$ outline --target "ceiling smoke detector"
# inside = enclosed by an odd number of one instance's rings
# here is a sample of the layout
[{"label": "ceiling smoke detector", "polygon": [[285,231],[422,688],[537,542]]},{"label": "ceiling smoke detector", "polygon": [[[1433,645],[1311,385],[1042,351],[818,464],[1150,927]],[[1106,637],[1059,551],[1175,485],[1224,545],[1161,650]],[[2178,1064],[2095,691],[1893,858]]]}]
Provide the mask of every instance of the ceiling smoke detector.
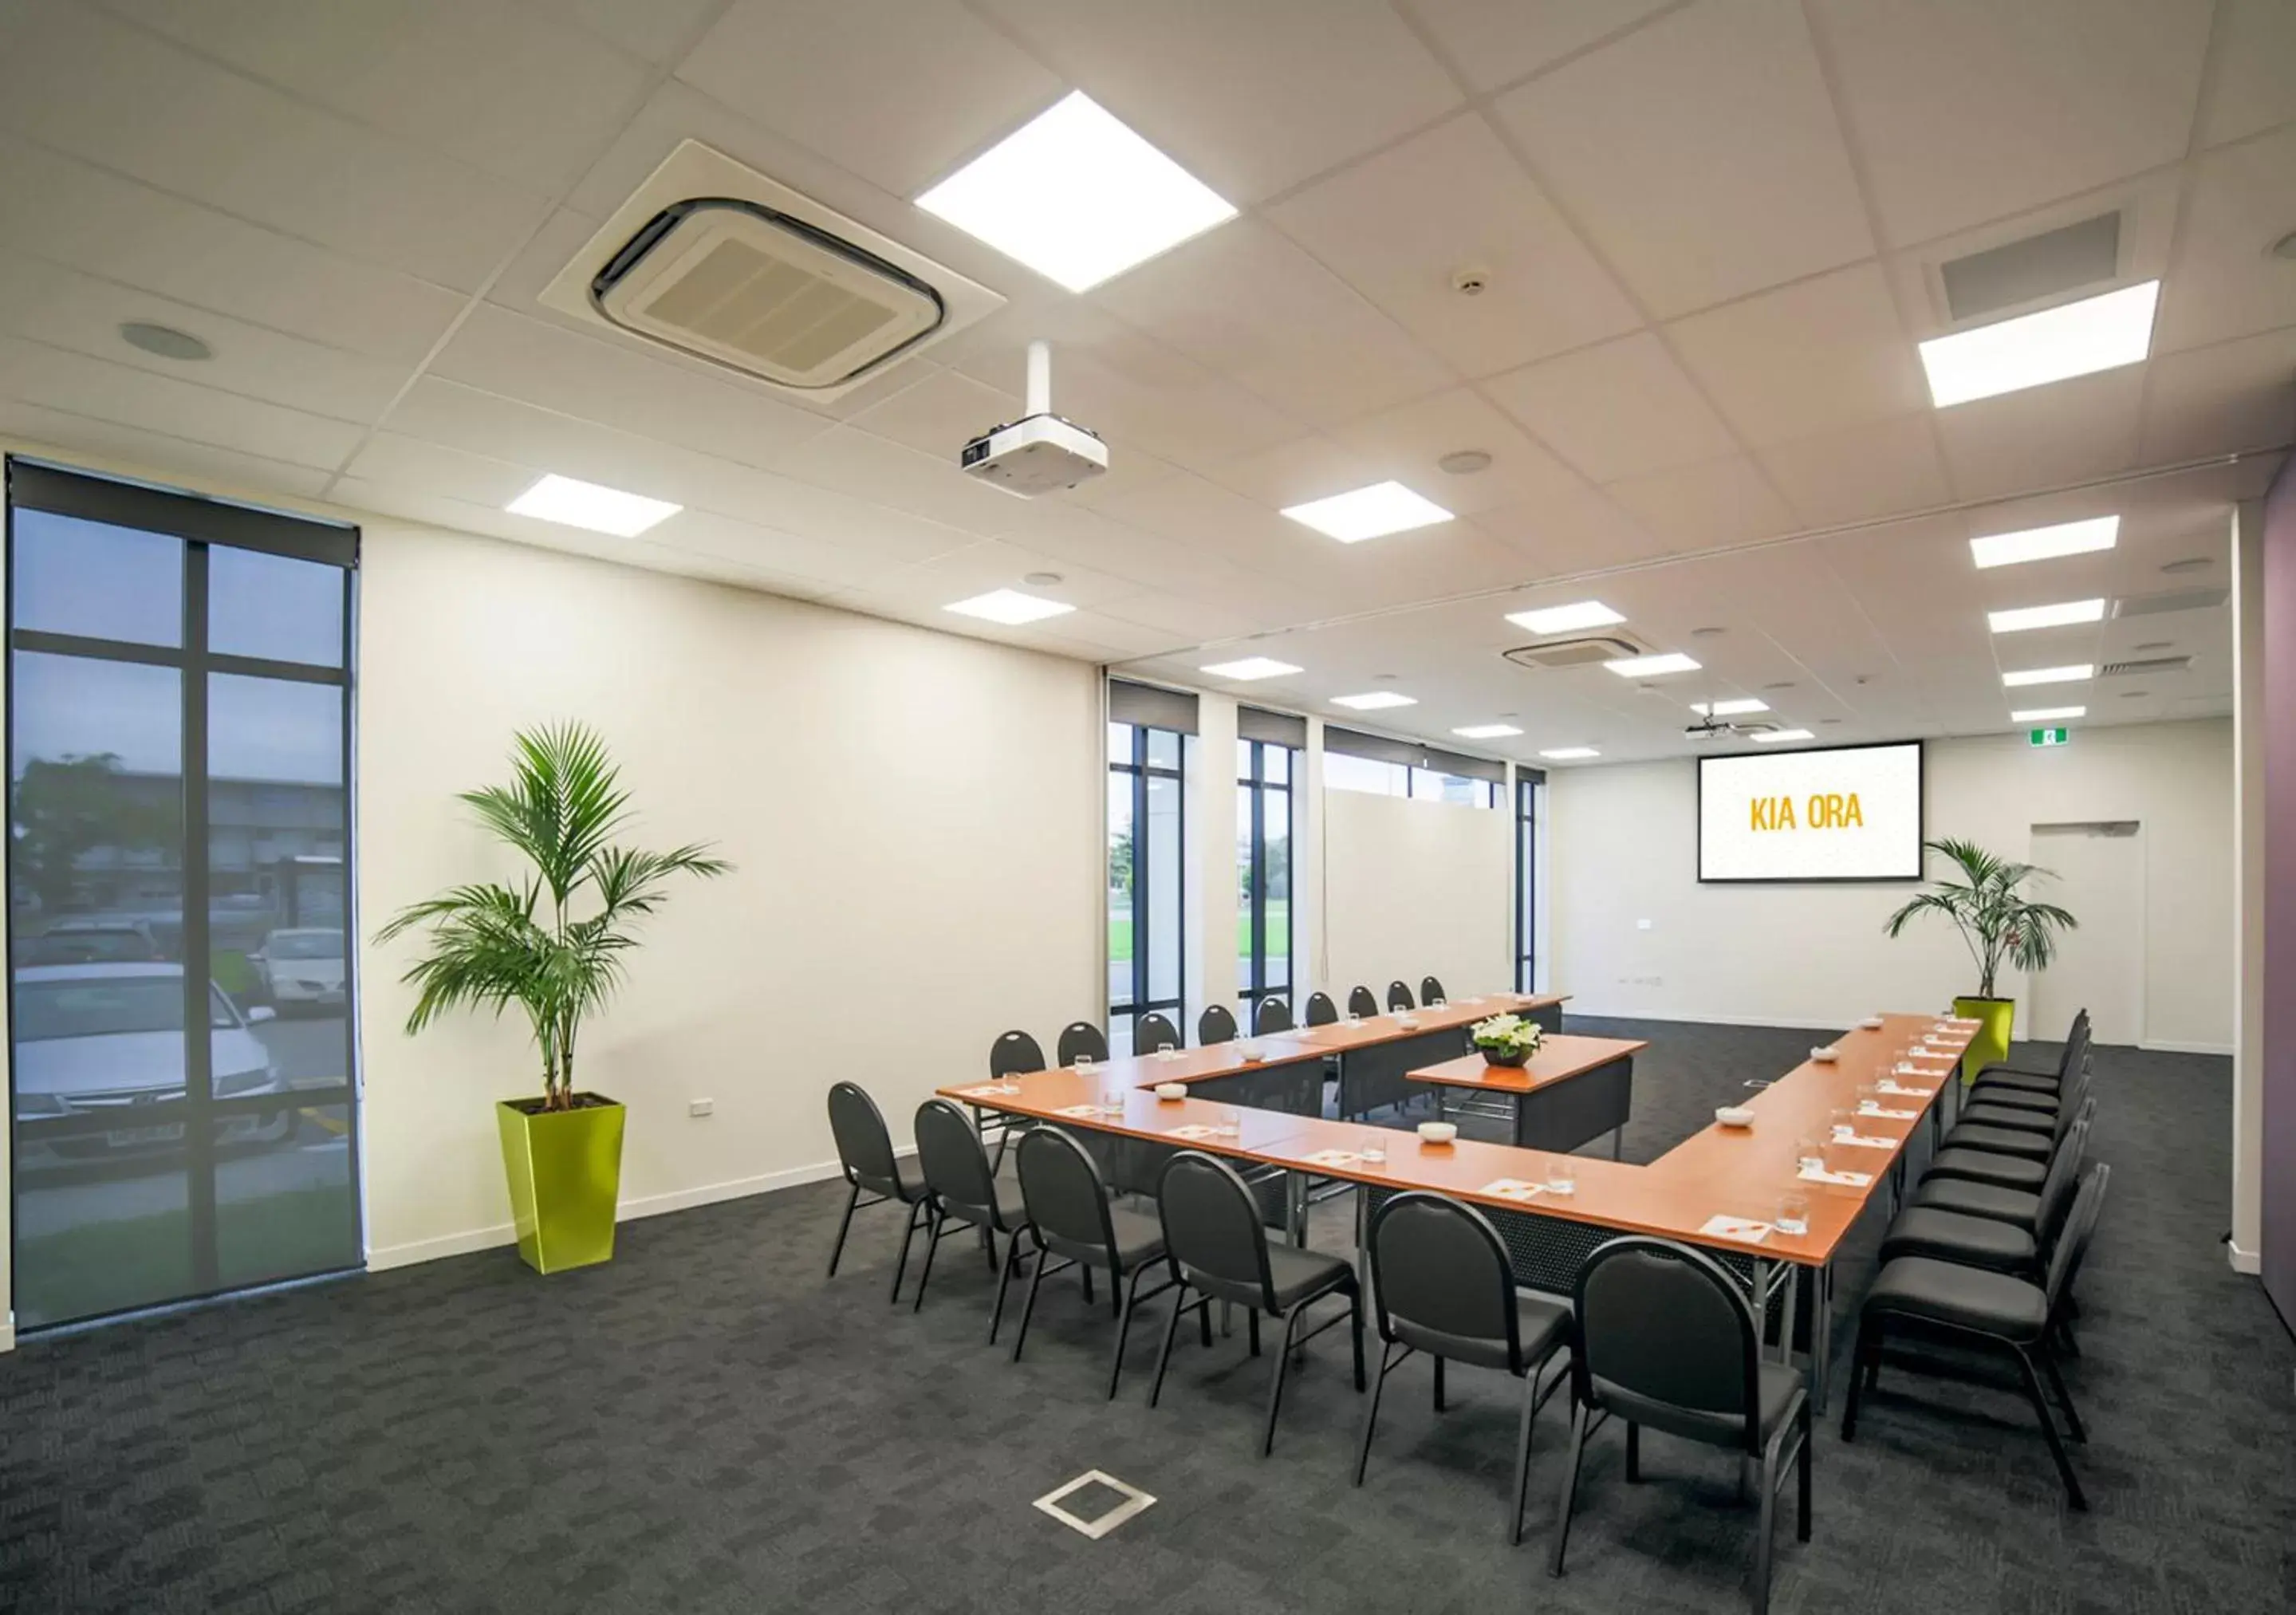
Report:
[{"label": "ceiling smoke detector", "polygon": [[1488,469],[1492,463],[1491,454],[1479,449],[1464,449],[1446,454],[1438,460],[1438,466],[1447,473],[1456,475],[1473,474]]},{"label": "ceiling smoke detector", "polygon": [[118,328],[121,337],[128,345],[156,357],[181,362],[198,362],[211,359],[213,351],[209,344],[197,336],[176,328],[155,323],[133,321],[124,323]]},{"label": "ceiling smoke detector", "polygon": [[1479,266],[1464,266],[1454,271],[1451,282],[1454,290],[1464,296],[1472,297],[1479,296],[1488,288],[1491,276],[1488,269]]}]

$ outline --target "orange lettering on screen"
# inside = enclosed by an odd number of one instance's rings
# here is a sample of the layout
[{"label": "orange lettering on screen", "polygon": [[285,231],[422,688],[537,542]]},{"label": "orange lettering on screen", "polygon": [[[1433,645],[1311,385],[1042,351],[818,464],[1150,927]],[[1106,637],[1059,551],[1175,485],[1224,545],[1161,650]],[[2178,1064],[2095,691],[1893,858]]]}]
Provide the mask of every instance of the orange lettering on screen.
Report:
[{"label": "orange lettering on screen", "polygon": [[1865,823],[1857,793],[1811,793],[1803,805],[1799,823],[1794,799],[1783,796],[1750,798],[1751,829],[1754,832],[1862,828]]}]

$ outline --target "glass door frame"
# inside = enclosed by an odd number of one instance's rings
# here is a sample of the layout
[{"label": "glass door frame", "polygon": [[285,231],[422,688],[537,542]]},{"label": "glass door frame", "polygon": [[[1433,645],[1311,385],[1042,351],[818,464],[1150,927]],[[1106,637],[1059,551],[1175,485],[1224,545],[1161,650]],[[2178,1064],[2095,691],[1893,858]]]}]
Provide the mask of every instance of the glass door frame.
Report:
[{"label": "glass door frame", "polygon": [[1176,816],[1173,879],[1184,881],[1187,855],[1184,777],[1192,736],[1172,730],[1154,731],[1173,735],[1178,767],[1152,763],[1149,736],[1155,726],[1130,722],[1131,752],[1127,758],[1109,757],[1109,773],[1127,776],[1131,805],[1131,964],[1129,990],[1126,1001],[1108,1004],[1111,1031],[1118,1015],[1128,1017],[1136,1027],[1141,1014],[1168,1011],[1184,1045],[1188,1034],[1185,1012],[1187,962],[1185,886],[1172,909],[1180,919],[1180,947],[1175,957],[1175,996],[1161,999],[1151,996],[1152,902],[1148,892],[1160,866],[1151,848],[1148,804],[1151,782],[1170,782],[1182,806]]},{"label": "glass door frame", "polygon": [[[1238,990],[1248,1029],[1259,1000],[1275,995],[1292,1003],[1296,978],[1296,954],[1290,945],[1295,933],[1288,922],[1283,982],[1271,984],[1268,979],[1267,918],[1268,875],[1267,806],[1271,791],[1283,796],[1285,884],[1291,894],[1296,873],[1297,816],[1296,784],[1302,751],[1275,742],[1242,739],[1237,785],[1250,800],[1249,881],[1242,894],[1247,921],[1245,964],[1250,973]],[[1283,781],[1267,778],[1267,754],[1273,750],[1287,753]]]},{"label": "glass door frame", "polygon": [[[193,1284],[181,1295],[119,1310],[128,1314],[316,1274],[227,1285],[222,1280],[217,1216],[215,1123],[235,1116],[341,1105],[345,1114],[352,1226],[351,1259],[339,1272],[364,1267],[365,1236],[357,1028],[354,660],[358,529],[92,474],[12,455],[5,461],[5,622],[10,678],[1,731],[12,789],[16,760],[15,656],[26,652],[168,668],[178,671],[181,783],[181,959],[184,996],[184,1163]],[[343,795],[345,1079],[340,1088],[296,1088],[284,1106],[278,1094],[217,1097],[213,1091],[212,844],[208,725],[211,676],[220,674],[332,685],[340,689],[340,775]],[[176,538],[184,544],[180,644],[165,646],[16,627],[16,527],[19,509],[36,510]],[[210,548],[217,545],[335,565],[344,572],[340,666],[333,668],[212,651],[209,642]],[[21,1226],[22,1176],[13,1146],[27,1124],[17,1115],[13,1058],[8,1085],[12,1240]],[[36,1119],[30,1125],[53,1134],[106,1131],[107,1117]],[[10,959],[6,993],[7,1026],[12,1052],[17,1017],[15,966]],[[8,902],[18,888],[15,838],[10,834],[4,864]],[[55,1324],[69,1328],[114,1314],[99,1313]]]}]

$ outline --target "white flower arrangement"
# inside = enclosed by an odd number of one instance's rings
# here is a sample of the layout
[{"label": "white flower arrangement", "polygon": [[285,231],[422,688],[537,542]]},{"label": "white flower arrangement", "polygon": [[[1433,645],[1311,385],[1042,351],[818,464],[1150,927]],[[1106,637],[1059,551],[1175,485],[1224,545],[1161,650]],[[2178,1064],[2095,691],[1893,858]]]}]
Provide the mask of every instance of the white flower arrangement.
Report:
[{"label": "white flower arrangement", "polygon": [[1474,1024],[1470,1031],[1473,1046],[1510,1058],[1534,1054],[1543,1042],[1544,1030],[1538,1023],[1512,1013],[1504,1013]]}]

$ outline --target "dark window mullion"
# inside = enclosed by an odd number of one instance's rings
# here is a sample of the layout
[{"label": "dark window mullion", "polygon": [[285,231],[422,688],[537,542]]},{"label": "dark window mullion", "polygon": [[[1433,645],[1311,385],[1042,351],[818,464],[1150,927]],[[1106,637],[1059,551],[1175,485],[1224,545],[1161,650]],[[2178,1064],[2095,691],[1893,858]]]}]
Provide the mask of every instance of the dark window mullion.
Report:
[{"label": "dark window mullion", "polygon": [[182,709],[183,848],[182,856],[182,963],[185,1006],[185,1172],[193,1293],[207,1293],[221,1287],[217,1237],[214,1136],[211,1119],[213,1037],[209,1004],[212,975],[208,726],[209,693],[206,668],[209,556],[205,544],[187,543],[184,551]]}]

